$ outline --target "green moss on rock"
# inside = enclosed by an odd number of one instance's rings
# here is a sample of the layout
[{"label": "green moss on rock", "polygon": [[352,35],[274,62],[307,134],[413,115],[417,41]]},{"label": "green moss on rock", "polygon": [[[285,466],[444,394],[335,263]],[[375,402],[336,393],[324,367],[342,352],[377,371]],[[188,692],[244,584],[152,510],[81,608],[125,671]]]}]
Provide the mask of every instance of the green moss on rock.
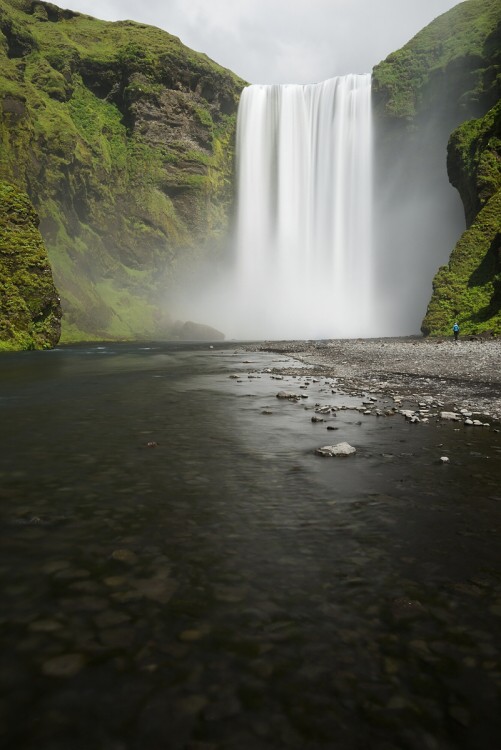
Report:
[{"label": "green moss on rock", "polygon": [[0,350],[44,349],[54,347],[59,339],[61,328],[61,306],[54,284],[46,250],[38,226],[38,217],[27,195],[14,186],[0,181]]},{"label": "green moss on rock", "polygon": [[422,327],[423,334],[442,335],[449,333],[454,318],[458,318],[463,333],[480,333],[488,330],[501,335],[501,101],[483,118],[465,123],[453,133],[449,144],[448,159],[451,181],[459,190],[462,197],[469,226],[452,252],[449,264],[438,271],[433,282],[433,294]]},{"label": "green moss on rock", "polygon": [[[458,5],[432,22],[400,50],[392,54],[373,70],[373,96],[377,137],[376,160],[383,195],[379,210],[388,212],[390,231],[385,239],[394,253],[406,256],[406,273],[412,272],[416,284],[416,269],[422,273],[419,283],[422,288],[430,282],[435,269],[449,256],[451,261],[438,271],[433,282],[433,294],[421,329],[425,335],[449,333],[454,317],[460,317],[465,332],[495,328],[499,296],[496,259],[499,225],[495,210],[500,173],[499,104],[501,93],[501,3],[497,0],[469,0]],[[463,203],[468,229],[453,251],[454,244],[463,229],[448,182],[458,189]],[[426,265],[422,260],[418,253],[424,253]],[[395,168],[395,153],[399,158]],[[428,213],[419,217],[418,211]]]},{"label": "green moss on rock", "polygon": [[43,2],[0,0],[0,177],[27,191],[40,216],[40,225],[64,308],[62,340],[167,336],[169,332],[169,289],[176,284],[180,269],[190,259],[217,253],[217,241],[229,222],[232,204],[233,143],[238,101],[244,82],[206,57],[185,47],[178,39],[159,29],[128,21],[108,23]]},{"label": "green moss on rock", "polygon": [[395,52],[373,69],[373,92],[376,111],[381,117],[412,120],[437,107],[437,99],[446,108],[451,119],[465,119],[472,114],[482,114],[498,100],[500,94],[501,82],[501,12],[499,0],[469,0],[458,5],[432,22],[399,51]]}]

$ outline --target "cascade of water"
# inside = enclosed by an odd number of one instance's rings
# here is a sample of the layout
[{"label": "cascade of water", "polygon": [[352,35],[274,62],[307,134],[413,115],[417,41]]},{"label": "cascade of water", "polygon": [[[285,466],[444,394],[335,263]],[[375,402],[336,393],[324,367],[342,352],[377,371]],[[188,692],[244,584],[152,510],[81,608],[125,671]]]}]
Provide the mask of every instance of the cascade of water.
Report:
[{"label": "cascade of water", "polygon": [[235,302],[229,334],[237,338],[309,338],[374,336],[377,326],[373,310],[373,262],[371,248],[372,160],[371,75],[348,75],[313,85],[253,85],[243,91],[239,110],[237,138],[238,200]]}]

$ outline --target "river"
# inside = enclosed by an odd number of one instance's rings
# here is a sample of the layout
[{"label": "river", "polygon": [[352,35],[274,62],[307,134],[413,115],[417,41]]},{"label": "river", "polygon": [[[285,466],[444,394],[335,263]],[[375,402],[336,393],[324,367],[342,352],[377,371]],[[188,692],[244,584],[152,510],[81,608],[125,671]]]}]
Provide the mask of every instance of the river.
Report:
[{"label": "river", "polygon": [[[236,344],[152,344],[83,345],[0,356],[0,579],[1,583],[0,736],[4,750],[234,750],[342,748],[348,750],[494,749],[499,746],[501,582],[499,539],[501,519],[501,435],[490,428],[465,428],[456,424],[410,424],[399,415],[378,418],[359,413],[360,397],[334,393],[333,384],[307,379],[307,369],[296,378],[272,379],[292,361],[274,354],[242,352]],[[314,449],[341,440],[356,446],[358,453],[347,458],[321,458]],[[319,424],[311,421],[314,403],[337,405],[338,411]],[[275,398],[283,388],[308,397],[295,402]]]}]

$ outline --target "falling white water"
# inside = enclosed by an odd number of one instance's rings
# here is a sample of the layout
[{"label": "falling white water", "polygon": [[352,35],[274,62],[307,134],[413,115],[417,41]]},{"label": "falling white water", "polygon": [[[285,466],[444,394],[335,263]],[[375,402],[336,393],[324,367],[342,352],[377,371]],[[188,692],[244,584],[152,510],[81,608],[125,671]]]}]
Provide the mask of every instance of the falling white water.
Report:
[{"label": "falling white water", "polygon": [[243,91],[239,110],[237,135],[238,199],[236,277],[232,285],[236,295],[230,320],[226,320],[225,329],[230,338],[310,338],[375,336],[377,328],[373,307],[373,261],[371,248],[372,160],[371,75],[348,75],[313,85],[253,85]]}]

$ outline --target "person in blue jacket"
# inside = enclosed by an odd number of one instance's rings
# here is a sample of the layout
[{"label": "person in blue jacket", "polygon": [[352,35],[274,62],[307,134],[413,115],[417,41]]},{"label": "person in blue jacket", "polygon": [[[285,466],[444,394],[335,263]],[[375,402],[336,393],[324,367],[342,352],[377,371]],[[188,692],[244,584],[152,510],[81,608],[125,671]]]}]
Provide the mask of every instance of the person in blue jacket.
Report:
[{"label": "person in blue jacket", "polygon": [[458,341],[459,331],[460,329],[458,324],[457,321],[456,321],[453,326],[453,329],[454,339],[456,343]]}]

